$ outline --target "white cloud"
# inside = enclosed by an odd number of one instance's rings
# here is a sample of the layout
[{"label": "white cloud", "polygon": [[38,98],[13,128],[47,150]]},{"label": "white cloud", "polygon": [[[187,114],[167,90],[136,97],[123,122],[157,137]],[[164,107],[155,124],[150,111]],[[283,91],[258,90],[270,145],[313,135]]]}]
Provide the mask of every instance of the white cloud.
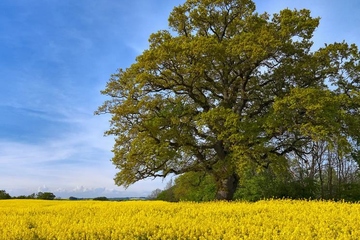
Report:
[{"label": "white cloud", "polygon": [[[122,187],[115,186],[113,179],[116,173],[115,168],[110,161],[112,156],[111,150],[113,143],[112,137],[103,137],[103,132],[108,125],[106,117],[95,116],[91,117],[78,115],[75,126],[77,127],[70,132],[58,133],[52,138],[36,144],[16,142],[0,140],[0,163],[4,171],[0,171],[0,182],[2,182],[2,188],[9,189],[15,194],[20,196],[24,192],[52,191],[59,193],[61,197],[78,194],[81,197],[94,197],[100,194],[112,197],[116,195],[123,196],[145,196],[156,188],[162,188],[166,183],[162,182],[161,179],[153,181],[150,180],[142,181],[131,186],[125,191]],[[76,186],[84,186],[77,189]]]}]

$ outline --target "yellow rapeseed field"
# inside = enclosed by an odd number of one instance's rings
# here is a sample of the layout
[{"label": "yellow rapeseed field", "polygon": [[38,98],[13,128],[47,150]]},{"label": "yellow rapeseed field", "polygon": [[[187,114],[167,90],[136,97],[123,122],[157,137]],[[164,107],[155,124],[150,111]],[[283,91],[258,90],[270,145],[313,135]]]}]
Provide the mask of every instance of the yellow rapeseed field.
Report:
[{"label": "yellow rapeseed field", "polygon": [[255,203],[237,202],[223,202],[193,203],[189,202],[171,203],[156,201],[102,202],[94,201],[58,201],[28,200],[1,200],[0,205],[0,239],[6,240],[49,239],[164,239],[252,239],[327,239],[360,239],[360,204],[354,204],[337,202],[274,200],[259,201]]}]

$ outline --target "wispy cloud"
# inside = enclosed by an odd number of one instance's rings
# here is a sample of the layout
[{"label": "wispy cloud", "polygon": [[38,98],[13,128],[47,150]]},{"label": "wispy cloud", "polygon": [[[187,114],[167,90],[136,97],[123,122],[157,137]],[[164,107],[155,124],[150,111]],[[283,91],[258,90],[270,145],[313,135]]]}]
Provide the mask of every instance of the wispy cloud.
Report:
[{"label": "wispy cloud", "polygon": [[[146,196],[152,190],[159,187],[162,188],[165,183],[160,180],[150,181],[152,180],[143,181],[130,187],[128,190],[114,185],[113,178],[116,172],[115,167],[111,164],[110,160],[112,156],[111,151],[113,141],[113,137],[103,137],[103,133],[108,126],[107,118],[104,116],[89,116],[85,114],[76,117],[69,115],[69,119],[64,118],[63,121],[68,122],[72,122],[72,127],[71,132],[57,133],[52,136],[33,143],[29,142],[10,141],[0,140],[0,163],[2,167],[0,170],[0,182],[5,183],[10,192],[16,195],[20,195],[24,188],[29,192],[39,191],[38,187],[44,185],[59,196],[64,197],[71,195],[76,195],[80,197],[93,197],[99,195],[98,189],[105,188],[103,195],[116,197],[117,196]],[[80,192],[73,189],[78,185],[87,190]],[[20,192],[16,189],[22,189]]]}]

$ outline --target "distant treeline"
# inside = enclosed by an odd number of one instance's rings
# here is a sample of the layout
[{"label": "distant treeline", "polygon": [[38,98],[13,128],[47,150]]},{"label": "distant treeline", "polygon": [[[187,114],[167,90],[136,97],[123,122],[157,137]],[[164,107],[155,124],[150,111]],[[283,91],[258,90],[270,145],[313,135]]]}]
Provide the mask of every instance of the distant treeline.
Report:
[{"label": "distant treeline", "polygon": [[70,198],[69,196],[69,200],[89,200],[106,201],[121,201],[138,200],[145,200],[149,198],[145,197],[121,197],[109,198],[102,196],[103,197],[87,198],[79,198],[71,196]]},{"label": "distant treeline", "polygon": [[[0,190],[0,199],[37,199],[48,200],[61,199],[60,197],[56,197],[52,192],[43,192],[33,193],[29,195],[12,196],[4,190]],[[86,200],[107,201],[118,201],[139,200],[143,200],[148,199],[145,197],[129,197],[109,198],[103,196],[92,198],[80,198],[72,196],[71,196],[67,199],[69,200]],[[66,199],[62,199],[65,200],[67,200]]]},{"label": "distant treeline", "polygon": [[35,199],[52,200],[56,198],[56,197],[53,193],[49,192],[43,192],[33,193],[29,195],[12,196],[4,190],[0,190],[0,199]]}]

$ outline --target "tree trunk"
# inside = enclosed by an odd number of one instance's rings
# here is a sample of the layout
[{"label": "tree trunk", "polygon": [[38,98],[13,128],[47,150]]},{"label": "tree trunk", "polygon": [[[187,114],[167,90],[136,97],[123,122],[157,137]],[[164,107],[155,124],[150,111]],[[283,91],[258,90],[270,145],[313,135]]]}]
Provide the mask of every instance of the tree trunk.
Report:
[{"label": "tree trunk", "polygon": [[216,199],[219,200],[227,200],[229,201],[233,199],[233,197],[238,185],[239,179],[238,175],[235,173],[234,173],[229,176],[224,178],[218,179],[217,180],[217,186]]},{"label": "tree trunk", "polygon": [[319,175],[320,185],[321,195],[321,199],[324,199],[324,182],[322,172],[322,167],[320,161],[318,161]]}]

